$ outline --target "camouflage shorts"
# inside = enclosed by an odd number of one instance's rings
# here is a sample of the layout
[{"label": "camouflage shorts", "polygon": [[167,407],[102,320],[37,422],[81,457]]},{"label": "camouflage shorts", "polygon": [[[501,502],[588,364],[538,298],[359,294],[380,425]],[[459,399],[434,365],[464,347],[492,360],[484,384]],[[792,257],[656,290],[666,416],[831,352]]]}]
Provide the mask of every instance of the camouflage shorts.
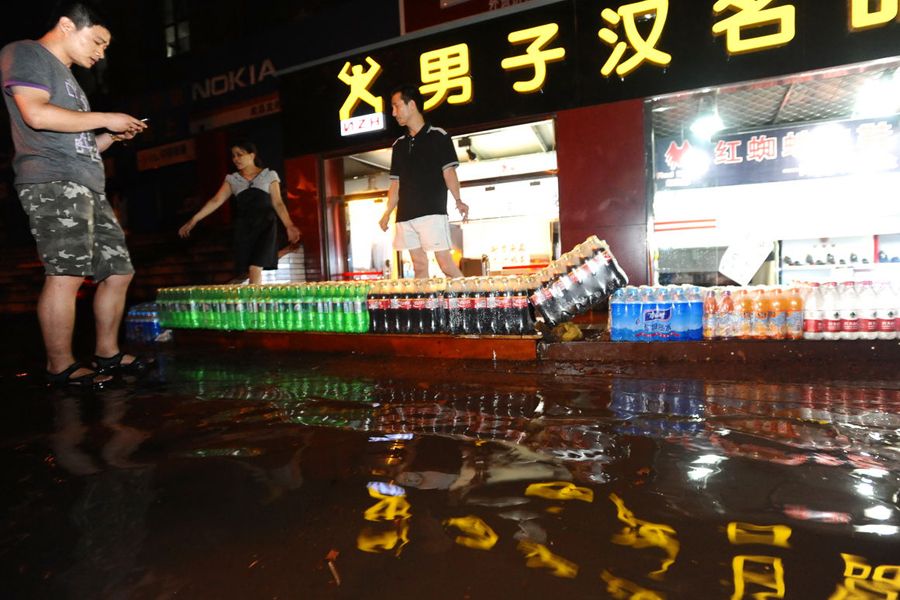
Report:
[{"label": "camouflage shorts", "polygon": [[65,180],[47,183],[17,185],[16,188],[23,208],[28,216],[31,230],[47,275],[92,276],[95,281],[101,281],[114,274],[126,275],[134,272],[125,242],[124,234],[104,194],[95,192],[82,185]]}]

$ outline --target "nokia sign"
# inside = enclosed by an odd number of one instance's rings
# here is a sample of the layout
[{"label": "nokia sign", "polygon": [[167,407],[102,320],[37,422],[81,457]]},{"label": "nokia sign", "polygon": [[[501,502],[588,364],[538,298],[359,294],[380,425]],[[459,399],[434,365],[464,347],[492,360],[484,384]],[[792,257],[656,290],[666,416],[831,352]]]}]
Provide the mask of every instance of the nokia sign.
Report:
[{"label": "nokia sign", "polygon": [[276,70],[271,60],[267,58],[258,65],[253,64],[244,66],[219,74],[207,78],[201,82],[196,82],[192,84],[191,96],[193,101],[201,100],[224,95],[239,89],[255,85],[266,79],[275,75]]}]

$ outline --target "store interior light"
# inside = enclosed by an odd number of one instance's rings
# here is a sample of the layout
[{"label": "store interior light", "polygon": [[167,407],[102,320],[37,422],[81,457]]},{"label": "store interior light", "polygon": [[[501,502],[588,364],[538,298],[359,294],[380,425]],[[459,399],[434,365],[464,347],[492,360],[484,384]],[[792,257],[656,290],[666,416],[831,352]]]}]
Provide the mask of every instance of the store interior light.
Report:
[{"label": "store interior light", "polygon": [[853,113],[854,118],[871,118],[892,116],[900,112],[900,68],[893,71],[884,71],[876,77],[869,79],[861,85],[856,97]]},{"label": "store interior light", "polygon": [[693,122],[690,127],[691,132],[700,139],[709,140],[715,133],[725,128],[724,123],[719,115],[716,96],[703,96],[700,101],[700,105],[697,118]]}]

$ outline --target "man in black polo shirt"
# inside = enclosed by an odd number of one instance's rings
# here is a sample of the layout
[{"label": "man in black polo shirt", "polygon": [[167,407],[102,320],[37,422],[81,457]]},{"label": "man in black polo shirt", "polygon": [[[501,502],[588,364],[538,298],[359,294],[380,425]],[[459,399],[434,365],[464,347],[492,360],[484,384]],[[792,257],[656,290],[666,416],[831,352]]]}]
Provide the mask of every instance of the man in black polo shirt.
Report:
[{"label": "man in black polo shirt", "polygon": [[416,278],[428,278],[428,263],[427,252],[434,252],[435,258],[444,274],[450,277],[461,277],[462,273],[452,259],[447,200],[448,188],[456,202],[456,207],[465,221],[468,217],[468,206],[460,200],[460,187],[455,168],[459,165],[451,138],[445,131],[427,124],[420,110],[422,97],[417,87],[405,85],[396,89],[391,96],[392,114],[399,124],[407,128],[408,133],[397,139],[393,145],[387,208],[380,221],[381,228],[386,231],[391,213],[397,208],[394,249],[409,251]]}]

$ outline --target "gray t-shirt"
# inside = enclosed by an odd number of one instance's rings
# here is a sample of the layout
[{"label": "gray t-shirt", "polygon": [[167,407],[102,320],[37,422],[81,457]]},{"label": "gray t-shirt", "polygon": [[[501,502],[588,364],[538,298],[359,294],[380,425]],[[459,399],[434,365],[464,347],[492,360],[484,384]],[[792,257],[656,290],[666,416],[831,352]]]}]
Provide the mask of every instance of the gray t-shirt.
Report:
[{"label": "gray t-shirt", "polygon": [[257,188],[269,194],[271,183],[281,181],[277,173],[278,172],[265,168],[257,176],[250,181],[246,179],[238,172],[232,173],[226,176],[226,181],[229,185],[234,196],[252,187]]},{"label": "gray t-shirt", "polygon": [[0,75],[4,99],[10,116],[12,135],[16,151],[13,163],[16,184],[45,183],[56,181],[71,181],[81,184],[98,193],[103,193],[105,189],[104,165],[93,132],[67,133],[33,129],[26,124],[12,96],[12,87],[29,87],[43,90],[50,93],[50,104],[74,111],[89,112],[90,106],[86,96],[69,68],[38,42],[29,39],[8,44],[0,52]]}]

